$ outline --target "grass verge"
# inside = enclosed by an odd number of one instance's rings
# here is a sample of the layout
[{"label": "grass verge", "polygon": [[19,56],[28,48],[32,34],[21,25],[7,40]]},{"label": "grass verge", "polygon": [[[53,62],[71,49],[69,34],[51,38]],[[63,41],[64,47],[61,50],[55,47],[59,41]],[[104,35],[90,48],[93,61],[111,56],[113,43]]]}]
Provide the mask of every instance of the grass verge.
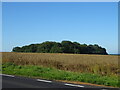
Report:
[{"label": "grass verge", "polygon": [[7,74],[17,75],[22,76],[32,77],[36,78],[40,78],[52,80],[64,80],[75,81],[86,82],[90,83],[103,85],[110,86],[119,87],[118,82],[118,77],[116,76],[102,76],[97,74],[81,73],[67,71],[55,69],[56,68],[50,68],[41,66],[29,65],[17,65],[13,63],[7,62],[8,63],[3,63],[2,66],[2,73]]}]

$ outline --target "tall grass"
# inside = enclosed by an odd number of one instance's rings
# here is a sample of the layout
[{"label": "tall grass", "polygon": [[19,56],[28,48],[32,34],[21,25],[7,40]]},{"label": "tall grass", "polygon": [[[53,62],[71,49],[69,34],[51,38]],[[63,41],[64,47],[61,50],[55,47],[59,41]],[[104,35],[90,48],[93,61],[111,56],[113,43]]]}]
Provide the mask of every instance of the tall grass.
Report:
[{"label": "tall grass", "polygon": [[7,52],[3,52],[2,55],[2,60],[3,64],[5,62],[10,62],[14,63],[18,65],[40,65],[48,67],[53,67],[58,69],[71,71],[76,72],[84,72],[97,74],[104,75],[117,75],[119,69],[118,66],[118,57],[120,57],[120,56],[110,55],[95,55],[79,54],[63,54],[55,53],[57,54],[49,53],[23,53]]}]

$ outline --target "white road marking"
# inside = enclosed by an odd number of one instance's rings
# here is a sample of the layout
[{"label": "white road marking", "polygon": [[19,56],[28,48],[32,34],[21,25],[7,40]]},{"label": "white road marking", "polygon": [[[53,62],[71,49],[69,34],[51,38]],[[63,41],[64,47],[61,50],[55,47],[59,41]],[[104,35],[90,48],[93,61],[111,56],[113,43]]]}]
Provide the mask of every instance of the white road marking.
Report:
[{"label": "white road marking", "polygon": [[14,77],[16,76],[4,74],[0,74],[1,75],[10,77]]},{"label": "white road marking", "polygon": [[81,87],[85,87],[80,85],[68,84],[66,83],[65,85],[70,86]]},{"label": "white road marking", "polygon": [[52,81],[43,80],[39,79],[37,79],[37,81],[46,82],[51,83]]}]

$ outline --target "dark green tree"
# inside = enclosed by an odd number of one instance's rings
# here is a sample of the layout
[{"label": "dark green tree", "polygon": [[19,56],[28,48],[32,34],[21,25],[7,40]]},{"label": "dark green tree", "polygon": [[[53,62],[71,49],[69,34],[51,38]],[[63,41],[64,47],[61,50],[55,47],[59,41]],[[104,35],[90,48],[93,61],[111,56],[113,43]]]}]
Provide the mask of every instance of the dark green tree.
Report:
[{"label": "dark green tree", "polygon": [[21,48],[19,47],[14,47],[12,51],[15,52],[21,52]]},{"label": "dark green tree", "polygon": [[63,53],[74,53],[74,44],[70,41],[62,41],[61,44],[63,48]]},{"label": "dark green tree", "polygon": [[60,43],[55,43],[57,44],[53,44],[55,45],[51,48],[50,53],[62,53],[63,52],[62,47]]},{"label": "dark green tree", "polygon": [[49,41],[44,42],[39,44],[36,44],[26,45],[22,47],[14,47],[12,51],[15,52],[31,52],[46,53],[69,53],[84,54],[100,54],[107,55],[106,49],[101,47],[102,46],[96,45],[98,44],[91,45],[91,44],[89,45],[85,44],[81,44],[77,42],[66,41],[62,41],[61,43]]}]

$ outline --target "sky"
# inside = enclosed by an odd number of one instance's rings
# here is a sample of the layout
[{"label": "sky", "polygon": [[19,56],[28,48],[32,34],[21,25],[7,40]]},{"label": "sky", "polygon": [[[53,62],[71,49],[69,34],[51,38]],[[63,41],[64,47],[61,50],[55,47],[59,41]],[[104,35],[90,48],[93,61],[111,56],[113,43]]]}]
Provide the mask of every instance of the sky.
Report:
[{"label": "sky", "polygon": [[117,54],[118,52],[118,3],[116,2],[4,2],[2,5],[2,51],[7,52],[13,51],[12,50],[12,48],[18,46],[22,46],[31,44],[40,43],[47,41],[53,41],[60,42],[64,40],[68,40],[74,42],[78,42],[81,44],[97,44],[105,48],[109,54]]},{"label": "sky", "polygon": [[119,0],[2,0],[2,2],[119,2]]}]

